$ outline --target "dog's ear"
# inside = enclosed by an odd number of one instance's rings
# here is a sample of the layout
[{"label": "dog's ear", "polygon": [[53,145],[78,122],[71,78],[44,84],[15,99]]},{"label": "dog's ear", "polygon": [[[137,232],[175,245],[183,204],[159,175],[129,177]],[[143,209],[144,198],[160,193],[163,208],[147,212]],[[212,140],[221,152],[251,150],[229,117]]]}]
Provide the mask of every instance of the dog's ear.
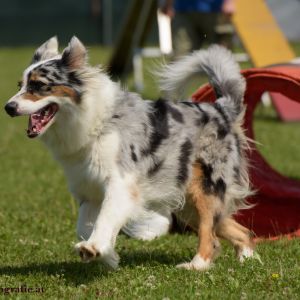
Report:
[{"label": "dog's ear", "polygon": [[85,65],[87,61],[87,50],[77,37],[74,36],[71,40],[67,48],[64,49],[61,60],[62,64],[63,65],[67,67],[68,69],[73,70],[79,69]]},{"label": "dog's ear", "polygon": [[43,44],[36,50],[32,59],[31,64],[44,60],[49,59],[57,55],[58,55],[58,41],[56,35],[48,40]]}]

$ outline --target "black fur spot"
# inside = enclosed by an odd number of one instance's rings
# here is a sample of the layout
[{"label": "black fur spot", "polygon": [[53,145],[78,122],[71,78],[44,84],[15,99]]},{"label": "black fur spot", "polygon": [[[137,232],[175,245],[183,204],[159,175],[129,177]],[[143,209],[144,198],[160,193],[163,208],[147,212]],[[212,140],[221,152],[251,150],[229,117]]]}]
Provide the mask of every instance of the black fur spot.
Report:
[{"label": "black fur spot", "polygon": [[183,116],[182,114],[178,109],[171,105],[170,106],[169,104],[168,109],[173,119],[180,123],[184,123]]},{"label": "black fur spot", "polygon": [[199,106],[199,103],[186,101],[182,101],[184,102],[180,102],[180,103],[189,107],[198,109],[200,112],[203,112],[202,108]]},{"label": "black fur spot", "polygon": [[149,118],[152,129],[152,132],[149,139],[149,144],[147,149],[142,149],[142,154],[146,156],[148,155],[152,155],[159,147],[164,139],[168,138],[169,134],[169,129],[168,118],[167,113],[168,109],[166,101],[162,100],[158,100],[155,102],[150,104],[153,106],[153,111],[149,114]]},{"label": "black fur spot", "polygon": [[202,118],[201,116],[202,122],[205,126],[209,121],[210,118],[209,117],[208,113],[204,111],[203,110]]},{"label": "black fur spot", "polygon": [[60,61],[60,64],[67,67],[69,66],[70,58],[70,52],[69,50],[65,50],[63,53],[62,57]]},{"label": "black fur spot", "polygon": [[220,84],[219,84],[218,80],[215,79],[215,75],[213,74],[212,70],[213,69],[207,68],[207,70],[206,70],[208,78],[210,78],[210,80],[209,81],[211,86],[212,86],[216,96],[216,98],[219,98],[223,96],[222,91],[220,88]]},{"label": "black fur spot", "polygon": [[195,125],[198,126],[204,126],[208,123],[210,119],[209,115],[206,111],[202,109],[200,104],[199,103],[191,102],[180,102],[180,103],[189,107],[195,108],[201,113],[201,117],[195,121]]},{"label": "black fur spot", "polygon": [[184,184],[188,178],[188,170],[189,170],[188,166],[190,161],[190,157],[192,153],[192,148],[193,146],[190,140],[189,139],[185,139],[187,140],[181,145],[179,160],[179,168],[177,178],[178,184]]},{"label": "black fur spot", "polygon": [[40,92],[45,90],[46,84],[40,81],[36,81],[30,80],[27,86],[27,91],[30,92]]},{"label": "black fur spot", "polygon": [[40,68],[39,71],[39,72],[44,74],[45,75],[49,73],[49,70],[44,68]]},{"label": "black fur spot", "polygon": [[196,106],[201,113],[201,117],[197,119],[195,124],[197,125],[195,126],[204,126],[209,122],[210,118],[208,113],[204,110],[197,104],[196,105]]},{"label": "black fur spot", "polygon": [[163,164],[163,160],[158,161],[155,159],[154,158],[153,165],[148,171],[148,176],[151,177],[153,176],[162,168]]},{"label": "black fur spot", "polygon": [[224,139],[228,133],[228,130],[223,126],[219,124],[218,130],[217,135],[218,133],[218,139]]},{"label": "black fur spot", "polygon": [[213,169],[211,165],[210,164],[206,164],[203,160],[198,160],[196,161],[200,163],[203,173],[203,177],[202,186],[203,190],[207,195],[212,194],[216,195],[219,199],[223,201],[224,199],[225,194],[226,190],[226,184],[223,179],[219,178],[215,183],[212,179]]},{"label": "black fur spot", "polygon": [[213,105],[214,107],[218,112],[221,116],[223,120],[227,127],[230,127],[230,122],[227,115],[226,114],[225,110],[224,109],[219,103],[215,102]]},{"label": "black fur spot", "polygon": [[170,114],[174,120],[180,123],[184,123],[183,116],[181,112],[173,105],[168,102],[167,100],[160,98],[157,100],[161,101],[165,102],[165,103]]},{"label": "black fur spot", "polygon": [[199,163],[200,163],[203,173],[204,176],[203,177],[202,185],[203,191],[207,194],[212,194],[214,189],[214,183],[212,180],[212,174],[213,170],[211,165],[210,164],[206,164],[204,161],[200,160],[196,161]]},{"label": "black fur spot", "polygon": [[111,117],[115,119],[120,119],[121,118],[120,115],[116,114]]},{"label": "black fur spot", "polygon": [[206,125],[209,121],[209,114],[198,105],[197,106],[201,113],[201,117],[203,125]]},{"label": "black fur spot", "polygon": [[38,52],[36,52],[33,57],[31,63],[32,64],[36,63],[36,62],[40,61],[41,57],[41,54]]},{"label": "black fur spot", "polygon": [[61,79],[62,81],[62,78],[58,73],[54,72],[51,74],[56,80],[60,81]]},{"label": "black fur spot", "polygon": [[224,110],[219,104],[220,103],[214,103],[213,106],[218,113],[221,117],[223,122],[219,122],[221,121],[217,118],[214,118],[215,123],[217,124],[218,128],[217,135],[218,133],[218,139],[224,139],[227,134],[229,133],[230,129],[230,122]]},{"label": "black fur spot", "polygon": [[179,103],[190,107],[194,107],[194,103],[192,102],[188,102],[184,101],[186,102],[181,102]]},{"label": "black fur spot", "polygon": [[194,107],[198,110],[200,110],[198,111],[202,114],[204,111],[203,110],[199,105],[199,103],[193,103]]},{"label": "black fur spot", "polygon": [[56,59],[51,61],[48,63],[49,66],[53,66],[55,69],[60,70],[62,69],[63,65],[62,60],[60,59]]},{"label": "black fur spot", "polygon": [[138,161],[137,156],[135,152],[134,145],[131,144],[130,147],[131,153],[131,157],[134,162],[137,162]]},{"label": "black fur spot", "polygon": [[216,99],[223,97],[223,95],[220,89],[214,84],[213,87],[214,92],[216,97]]},{"label": "black fur spot", "polygon": [[215,117],[212,119],[213,121],[217,126],[217,138],[220,139],[224,139],[227,135],[229,132],[228,126],[227,128],[224,124],[223,125],[217,117]]},{"label": "black fur spot", "polygon": [[83,85],[82,84],[82,81],[78,78],[75,72],[71,72],[69,73],[68,74],[68,80],[71,84],[75,84],[79,86]]},{"label": "black fur spot", "polygon": [[224,198],[226,190],[226,185],[224,181],[222,180],[224,179],[219,178],[215,184],[214,189],[215,187],[215,193],[223,202],[224,200]]}]

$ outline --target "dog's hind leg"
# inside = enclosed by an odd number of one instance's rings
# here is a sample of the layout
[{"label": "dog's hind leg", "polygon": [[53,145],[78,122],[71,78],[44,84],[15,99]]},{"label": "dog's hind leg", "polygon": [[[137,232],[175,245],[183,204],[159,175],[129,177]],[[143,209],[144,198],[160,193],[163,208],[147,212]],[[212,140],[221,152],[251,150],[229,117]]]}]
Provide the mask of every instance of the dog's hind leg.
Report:
[{"label": "dog's hind leg", "polygon": [[236,222],[233,218],[228,217],[223,219],[217,224],[216,229],[217,236],[225,239],[231,242],[235,248],[238,259],[242,262],[247,258],[253,257],[254,249],[254,243],[252,239],[252,234],[250,230]]},{"label": "dog's hind leg", "polygon": [[194,166],[193,171],[193,177],[190,184],[188,188],[188,201],[192,201],[196,209],[198,216],[198,234],[199,242],[197,254],[194,257],[191,262],[183,263],[178,265],[177,267],[188,269],[199,270],[205,270],[209,268],[212,262],[218,253],[220,246],[218,239],[215,233],[215,219],[217,208],[216,204],[219,200],[214,196],[210,195],[206,195],[203,191],[202,186],[202,180],[203,176],[201,168]]},{"label": "dog's hind leg", "polygon": [[166,234],[169,232],[172,222],[171,212],[166,210],[167,211],[156,211],[149,209],[144,208],[134,219],[129,221],[122,229],[123,232],[133,238],[144,240],[151,240]]}]

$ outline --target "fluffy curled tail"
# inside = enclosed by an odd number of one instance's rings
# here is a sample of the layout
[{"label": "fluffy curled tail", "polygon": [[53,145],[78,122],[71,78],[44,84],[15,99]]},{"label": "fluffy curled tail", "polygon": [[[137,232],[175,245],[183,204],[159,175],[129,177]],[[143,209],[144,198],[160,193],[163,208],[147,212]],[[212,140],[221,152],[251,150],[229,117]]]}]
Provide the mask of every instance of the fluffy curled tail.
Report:
[{"label": "fluffy curled tail", "polygon": [[243,98],[246,86],[245,81],[240,72],[239,66],[235,61],[230,51],[223,47],[216,45],[214,45],[205,50],[196,51],[190,55],[184,57],[177,61],[165,66],[159,76],[160,88],[169,97],[175,100],[181,97],[189,80],[194,74],[205,72],[209,78],[209,80],[218,98],[223,97],[217,101],[219,101],[228,108],[235,117],[239,115],[243,109]]}]

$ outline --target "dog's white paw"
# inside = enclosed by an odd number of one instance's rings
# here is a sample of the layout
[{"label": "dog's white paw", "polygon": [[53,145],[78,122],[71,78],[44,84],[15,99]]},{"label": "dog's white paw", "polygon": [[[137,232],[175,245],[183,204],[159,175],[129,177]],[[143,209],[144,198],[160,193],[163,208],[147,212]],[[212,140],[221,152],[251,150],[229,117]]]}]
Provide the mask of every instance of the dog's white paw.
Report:
[{"label": "dog's white paw", "polygon": [[252,249],[248,247],[244,247],[238,254],[238,258],[241,263],[243,263],[246,259],[253,258],[254,254],[254,253],[253,249]]},{"label": "dog's white paw", "polygon": [[150,241],[155,239],[161,236],[162,234],[150,231],[146,231],[146,230],[141,233],[139,233],[133,236],[133,238],[134,238],[145,241]]},{"label": "dog's white paw", "polygon": [[176,267],[179,268],[181,268],[189,270],[194,270],[203,271],[209,269],[211,266],[211,261],[208,259],[206,260],[202,258],[198,253],[192,260],[191,262],[182,263],[177,265]]},{"label": "dog's white paw", "polygon": [[84,241],[80,242],[75,245],[75,249],[80,256],[83,262],[90,262],[96,259],[99,259],[113,269],[117,269],[118,267],[119,261],[119,257],[117,253],[111,248],[101,249],[98,248],[96,244],[88,241]]},{"label": "dog's white paw", "polygon": [[89,262],[96,259],[96,257],[99,257],[100,255],[100,251],[97,250],[96,245],[93,244],[86,241],[81,241],[83,242],[80,242],[75,245],[75,249],[80,256],[83,262]]},{"label": "dog's white paw", "polygon": [[260,257],[260,255],[251,248],[247,247],[244,247],[240,253],[238,254],[238,258],[241,263],[242,263],[249,259],[254,259],[258,261],[259,261],[260,264],[263,265],[263,263]]}]

